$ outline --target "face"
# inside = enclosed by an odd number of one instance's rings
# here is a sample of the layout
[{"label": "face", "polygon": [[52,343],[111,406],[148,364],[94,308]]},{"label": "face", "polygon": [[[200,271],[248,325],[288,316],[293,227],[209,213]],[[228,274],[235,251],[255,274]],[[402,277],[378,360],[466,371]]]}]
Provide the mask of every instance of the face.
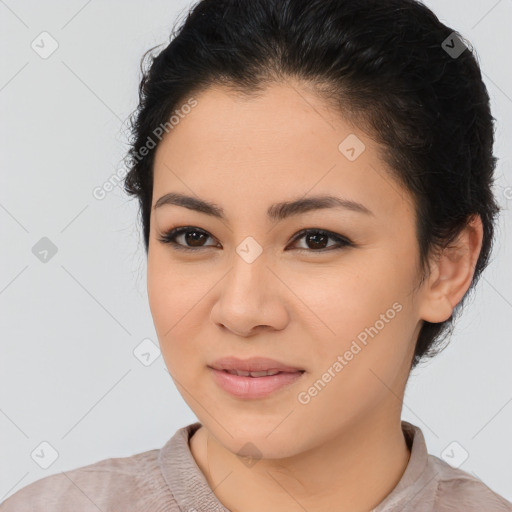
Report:
[{"label": "face", "polygon": [[[298,85],[272,85],[259,98],[243,99],[222,88],[212,88],[195,97],[197,103],[160,142],[155,155],[153,199],[148,256],[148,289],[149,303],[164,360],[182,396],[211,435],[235,454],[250,440],[264,458],[287,457],[312,448],[354,427],[399,413],[397,396],[403,391],[420,323],[420,296],[413,292],[418,279],[418,252],[412,199],[387,173],[375,142],[326,106],[317,96]],[[255,385],[253,395],[236,395],[221,386],[211,365],[228,355],[240,358],[267,357],[302,371],[269,378]],[[169,193],[186,195],[215,205],[220,216],[186,206],[158,200]],[[309,205],[310,209],[278,207],[272,205],[311,199],[325,195],[351,202],[352,208],[338,204]],[[237,381],[240,393],[249,389],[245,380],[259,377],[243,377]],[[177,234],[171,230],[184,227],[189,230]],[[278,388],[271,392],[267,392],[277,381]]]}]

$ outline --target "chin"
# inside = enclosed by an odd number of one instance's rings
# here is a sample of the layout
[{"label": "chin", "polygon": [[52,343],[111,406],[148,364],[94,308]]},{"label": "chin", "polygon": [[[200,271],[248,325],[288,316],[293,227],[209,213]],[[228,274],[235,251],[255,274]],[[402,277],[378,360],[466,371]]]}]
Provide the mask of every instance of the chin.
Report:
[{"label": "chin", "polygon": [[256,420],[240,414],[239,419],[231,418],[229,422],[221,422],[222,427],[214,421],[201,422],[209,431],[226,449],[242,458],[257,459],[279,459],[293,456],[299,452],[303,444],[297,436],[298,429],[294,429],[291,425],[276,427],[284,418],[270,422],[272,426],[267,426],[267,422],[257,425]]}]

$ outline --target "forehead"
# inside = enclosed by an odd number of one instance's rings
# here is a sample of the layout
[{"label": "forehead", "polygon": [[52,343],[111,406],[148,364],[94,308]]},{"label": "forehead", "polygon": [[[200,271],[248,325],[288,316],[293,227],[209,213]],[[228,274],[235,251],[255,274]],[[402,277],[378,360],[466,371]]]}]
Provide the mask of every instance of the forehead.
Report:
[{"label": "forehead", "polygon": [[344,197],[363,203],[378,214],[412,211],[412,199],[390,176],[377,143],[361,130],[348,122],[313,93],[296,85],[275,84],[253,97],[245,97],[221,87],[213,87],[194,97],[196,103],[163,138],[158,146],[154,163],[154,184],[153,205],[163,193],[177,191],[224,203],[228,211],[230,203],[250,201],[264,205],[312,193],[338,193]]}]

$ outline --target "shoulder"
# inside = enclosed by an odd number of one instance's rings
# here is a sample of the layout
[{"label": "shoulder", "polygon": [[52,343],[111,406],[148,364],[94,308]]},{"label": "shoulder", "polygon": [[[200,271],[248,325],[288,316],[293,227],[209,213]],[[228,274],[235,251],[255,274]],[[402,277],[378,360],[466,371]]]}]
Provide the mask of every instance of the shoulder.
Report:
[{"label": "shoulder", "polygon": [[159,469],[158,458],[160,450],[156,449],[127,457],[105,459],[85,466],[45,477],[30,484],[13,494],[0,505],[0,512],[67,512],[71,510],[78,512],[107,512],[115,510],[132,511],[143,511],[158,507],[153,505],[163,503],[167,504],[167,510],[174,511],[172,495],[168,489]]},{"label": "shoulder", "polygon": [[441,512],[447,512],[459,510],[466,512],[480,512],[483,510],[490,512],[512,512],[512,504],[491,489],[484,483],[476,477],[469,473],[460,469],[451,466],[443,460],[435,456],[430,454],[429,461],[437,476],[437,489],[434,510]]}]

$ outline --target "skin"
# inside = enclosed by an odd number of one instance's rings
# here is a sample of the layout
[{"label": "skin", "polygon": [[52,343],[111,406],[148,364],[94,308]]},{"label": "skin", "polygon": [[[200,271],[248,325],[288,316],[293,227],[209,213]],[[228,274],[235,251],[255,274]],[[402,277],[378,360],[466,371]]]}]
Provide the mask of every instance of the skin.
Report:
[{"label": "skin", "polygon": [[[231,511],[310,512],[329,510],[363,512],[377,506],[395,487],[406,468],[410,454],[401,429],[400,414],[416,338],[423,321],[440,322],[446,320],[469,287],[482,240],[482,224],[477,215],[451,249],[432,260],[432,271],[420,288],[415,288],[420,277],[412,198],[388,175],[377,144],[365,132],[350,124],[299,83],[290,82],[269,86],[259,98],[244,99],[221,87],[210,88],[196,97],[199,104],[162,139],[155,154],[153,204],[166,193],[179,192],[212,201],[224,209],[227,221],[171,204],[152,210],[148,259],[148,294],[150,307],[165,363],[178,388],[202,425],[190,441],[191,453],[219,500]],[[233,397],[217,386],[206,365],[228,354],[240,357],[266,356],[306,370],[301,380],[262,399],[246,400]],[[375,214],[369,215],[337,208],[320,209],[273,223],[265,214],[270,204],[325,193],[361,202]],[[402,308],[346,365],[307,405],[297,398],[325,373],[366,327],[373,326],[397,302]],[[179,226],[191,226],[208,232],[198,252],[181,252],[158,240],[169,230]],[[294,242],[294,235],[304,228],[324,229],[346,237],[356,245],[322,252],[306,236]],[[367,147],[355,161],[349,161],[337,147],[350,134],[355,134]],[[235,252],[238,245],[251,235],[264,251],[250,264]],[[236,454],[248,441],[258,448],[256,453],[246,448],[244,454],[260,458],[251,466]],[[191,240],[179,235],[178,242],[186,246]],[[323,246],[336,246],[336,240],[328,238]]]}]

